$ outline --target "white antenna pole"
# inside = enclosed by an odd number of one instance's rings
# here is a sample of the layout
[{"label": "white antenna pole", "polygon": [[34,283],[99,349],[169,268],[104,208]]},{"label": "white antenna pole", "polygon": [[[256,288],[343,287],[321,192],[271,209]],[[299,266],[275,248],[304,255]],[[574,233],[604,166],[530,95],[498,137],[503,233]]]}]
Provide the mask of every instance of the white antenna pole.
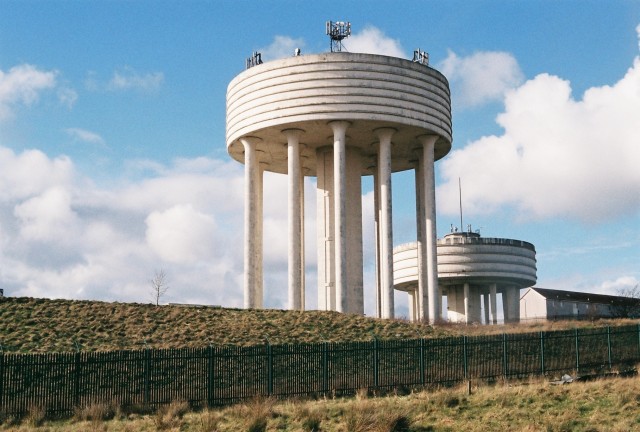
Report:
[{"label": "white antenna pole", "polygon": [[459,198],[460,218],[460,232],[463,232],[464,228],[463,223],[462,204],[461,184],[461,180],[459,176]]}]

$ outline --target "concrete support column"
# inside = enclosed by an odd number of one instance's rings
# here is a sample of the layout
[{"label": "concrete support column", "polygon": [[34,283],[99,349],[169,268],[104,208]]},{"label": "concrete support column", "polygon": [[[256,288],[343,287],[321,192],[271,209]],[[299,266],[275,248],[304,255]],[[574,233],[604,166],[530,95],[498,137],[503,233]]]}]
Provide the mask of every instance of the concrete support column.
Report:
[{"label": "concrete support column", "polygon": [[484,319],[484,325],[489,324],[490,320],[489,309],[489,296],[488,292],[485,291],[482,296],[483,296]]},{"label": "concrete support column", "polygon": [[424,187],[422,164],[422,151],[417,154],[418,159],[416,163],[415,170],[416,213],[417,249],[418,284],[417,295],[419,321],[429,322],[428,306],[428,281],[426,269],[427,268],[426,259],[426,246],[424,237],[425,229],[425,214],[423,185]]},{"label": "concrete support column", "polygon": [[262,232],[261,228],[262,206],[262,172],[257,155],[257,144],[262,140],[254,137],[239,138],[244,148],[245,178],[244,202],[245,207],[244,224],[244,308],[263,308],[262,280]]},{"label": "concrete support column", "polygon": [[393,244],[392,221],[392,197],[391,174],[391,137],[397,130],[390,128],[381,128],[374,131],[377,135],[379,140],[378,145],[378,178],[380,214],[379,232],[380,240],[380,264],[378,271],[380,275],[381,290],[381,306],[382,318],[394,318],[393,266]]},{"label": "concrete support column", "polygon": [[490,303],[490,319],[492,324],[497,324],[497,286],[495,283],[490,285],[489,291]]},{"label": "concrete support column", "polygon": [[335,234],[334,238],[335,252],[335,276],[336,310],[339,312],[347,312],[347,262],[346,201],[346,131],[350,123],[345,121],[335,121],[329,123],[333,131],[334,145],[333,143],[334,205],[334,228]]},{"label": "concrete support column", "polygon": [[418,295],[417,289],[413,290],[407,291],[408,297],[408,303],[409,319],[412,323],[418,321],[418,309],[417,305],[418,301],[417,295]]},{"label": "concrete support column", "polygon": [[470,292],[470,286],[468,283],[464,283],[463,287],[464,309],[464,314],[465,316],[464,321],[467,325],[471,323],[471,318],[470,314],[471,310],[471,306],[470,301],[471,303]]},{"label": "concrete support column", "polygon": [[373,170],[373,182],[374,204],[374,218],[375,266],[376,270],[375,275],[376,278],[375,283],[376,317],[381,319],[382,315],[382,308],[381,277],[379,269],[380,269],[380,252],[381,248],[380,239],[380,209],[379,186],[378,170],[377,168]]},{"label": "concrete support column", "polygon": [[425,246],[426,258],[426,277],[428,296],[428,310],[429,322],[433,323],[441,318],[441,306],[442,302],[439,290],[437,271],[437,246],[435,188],[434,157],[435,144],[438,137],[434,135],[423,135],[418,138],[422,146],[421,160],[420,160],[423,179],[422,186],[423,184],[422,194],[425,212],[424,223],[424,232],[422,232],[422,242]]},{"label": "concrete support column", "polygon": [[288,167],[288,306],[290,310],[304,310],[303,295],[303,280],[302,244],[303,204],[301,200],[302,195],[301,190],[301,183],[302,173],[300,159],[300,151],[299,138],[302,131],[297,129],[282,130],[287,139]]}]

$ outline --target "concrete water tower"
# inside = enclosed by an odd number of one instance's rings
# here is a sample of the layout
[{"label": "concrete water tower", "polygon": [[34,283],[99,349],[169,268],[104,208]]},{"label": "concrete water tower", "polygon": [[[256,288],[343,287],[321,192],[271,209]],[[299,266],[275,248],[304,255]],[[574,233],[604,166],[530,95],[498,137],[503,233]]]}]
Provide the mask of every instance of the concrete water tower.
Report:
[{"label": "concrete water tower", "polygon": [[[497,295],[501,294],[504,322],[518,322],[520,318],[519,304],[520,298],[520,289],[532,286],[536,283],[536,254],[534,245],[525,241],[501,238],[484,238],[470,230],[467,232],[452,232],[437,241],[438,279],[441,293],[447,297],[448,320],[452,322],[467,323],[482,323],[482,309],[484,309],[484,323],[497,323]],[[418,276],[417,247],[416,243],[408,243],[394,248],[394,279],[395,289],[408,292],[410,318],[415,321],[418,317],[415,297],[418,289]]]},{"label": "concrete water tower", "polygon": [[375,199],[377,285],[376,292],[378,317],[394,317],[391,173],[399,171],[415,169],[419,249],[423,264],[419,275],[421,298],[419,314],[425,319],[440,316],[436,264],[436,244],[434,162],[448,153],[451,147],[451,113],[449,84],[442,74],[429,66],[425,53],[417,50],[413,60],[377,55],[340,52],[296,56],[268,62],[254,61],[247,63],[250,67],[232,80],[227,89],[227,149],[231,157],[245,165],[245,271],[244,288],[245,308],[261,308],[263,299],[262,182],[264,170],[288,175],[288,259],[289,265],[288,308],[298,310],[304,309],[304,235],[303,176],[317,176],[318,309],[363,314],[362,176],[373,175]]}]

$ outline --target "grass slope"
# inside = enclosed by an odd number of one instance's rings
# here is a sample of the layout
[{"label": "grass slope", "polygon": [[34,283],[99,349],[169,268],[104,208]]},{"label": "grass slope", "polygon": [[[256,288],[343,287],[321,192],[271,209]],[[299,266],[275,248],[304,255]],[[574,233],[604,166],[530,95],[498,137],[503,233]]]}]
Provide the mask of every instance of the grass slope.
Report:
[{"label": "grass slope", "polygon": [[[220,309],[176,306],[156,306],[149,304],[136,304],[6,297],[0,299],[0,343],[6,352],[57,352],[74,351],[78,347],[84,351],[101,351],[123,349],[200,347],[212,344],[263,345],[267,340],[272,344],[307,342],[371,340],[374,336],[380,339],[397,339],[516,332],[548,330],[579,326],[607,325],[607,322],[580,322],[486,326],[444,325],[433,326],[409,323],[401,320],[384,320],[324,311],[304,311]],[[624,324],[619,320],[614,324]]]}]

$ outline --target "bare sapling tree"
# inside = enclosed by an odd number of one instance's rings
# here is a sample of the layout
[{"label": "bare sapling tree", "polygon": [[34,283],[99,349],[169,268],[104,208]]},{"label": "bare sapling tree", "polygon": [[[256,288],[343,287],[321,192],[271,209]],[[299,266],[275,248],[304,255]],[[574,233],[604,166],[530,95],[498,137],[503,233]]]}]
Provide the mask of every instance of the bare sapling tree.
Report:
[{"label": "bare sapling tree", "polygon": [[155,271],[154,276],[150,281],[151,286],[152,290],[152,299],[156,306],[159,306],[160,299],[163,297],[169,288],[167,280],[167,276],[163,268]]},{"label": "bare sapling tree", "polygon": [[612,313],[614,317],[621,318],[636,318],[640,316],[640,287],[637,283],[634,287],[620,288],[617,291],[617,295],[624,298],[612,306]]}]

